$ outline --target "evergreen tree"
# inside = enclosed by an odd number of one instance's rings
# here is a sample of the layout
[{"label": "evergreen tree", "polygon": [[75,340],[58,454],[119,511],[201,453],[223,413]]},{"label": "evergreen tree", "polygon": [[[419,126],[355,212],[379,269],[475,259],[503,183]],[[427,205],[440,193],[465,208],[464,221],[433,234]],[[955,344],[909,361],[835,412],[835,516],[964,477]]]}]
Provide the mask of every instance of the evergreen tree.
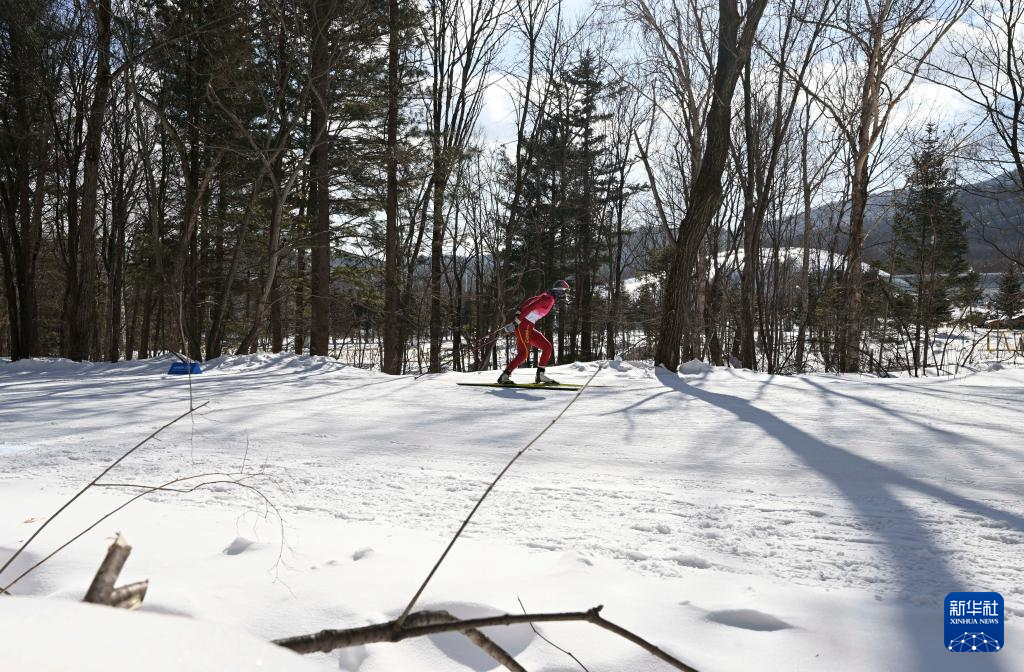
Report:
[{"label": "evergreen tree", "polygon": [[1012,319],[1024,311],[1024,284],[1015,266],[1011,266],[1001,278],[998,292],[991,302],[991,307],[997,314],[999,318]]},{"label": "evergreen tree", "polygon": [[574,302],[558,325],[557,341],[560,361],[588,360],[594,357],[594,280],[596,272],[606,260],[603,246],[599,245],[605,223],[603,218],[613,185],[613,168],[606,135],[600,129],[611,116],[604,111],[607,88],[598,57],[587,49],[551,83],[551,111],[546,118],[533,151],[534,165],[525,180],[516,236],[522,248],[523,266],[525,270],[524,287],[529,291],[544,289],[555,277],[573,278]]},{"label": "evergreen tree", "polygon": [[907,181],[902,198],[897,201],[893,227],[893,262],[897,271],[911,276],[911,295],[904,318],[913,328],[911,339],[915,375],[927,368],[931,333],[942,323],[952,319],[954,305],[967,305],[977,285],[977,274],[973,273],[966,262],[967,245],[966,226],[956,200],[956,187],[953,175],[946,162],[946,149],[934,126],[928,125],[918,151],[912,157],[912,171]]}]

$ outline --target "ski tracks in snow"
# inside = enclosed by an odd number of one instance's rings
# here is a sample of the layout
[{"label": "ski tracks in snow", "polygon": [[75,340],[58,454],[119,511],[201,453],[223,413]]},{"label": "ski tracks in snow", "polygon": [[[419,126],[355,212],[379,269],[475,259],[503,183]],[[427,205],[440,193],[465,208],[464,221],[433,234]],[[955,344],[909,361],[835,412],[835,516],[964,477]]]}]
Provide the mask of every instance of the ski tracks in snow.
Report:
[{"label": "ski tracks in snow", "polygon": [[[758,575],[815,587],[860,589],[882,600],[907,600],[923,606],[960,587],[1024,596],[1024,570],[1018,560],[1024,541],[1018,494],[1022,483],[1024,403],[1024,372],[1008,370],[954,381],[885,381],[817,376],[782,378],[723,369],[676,377],[643,365],[619,364],[598,376],[602,388],[590,390],[508,474],[467,530],[466,537],[497,538],[542,552],[564,552],[584,563],[620,562],[652,576],[679,577],[705,571]],[[321,362],[263,356],[222,362],[194,380],[196,399],[213,401],[209,411],[162,436],[118,469],[116,481],[154,483],[189,473],[227,471],[263,470],[269,495],[289,515],[321,515],[449,535],[503,464],[565,404],[541,392],[456,387],[454,381],[477,379],[469,373],[419,379],[386,377]],[[0,425],[4,438],[5,473],[50,479],[68,487],[83,483],[132,441],[188,403],[183,380],[159,374],[165,364],[132,363],[107,376],[94,365],[87,376],[56,364],[29,372],[0,366],[5,398]],[[197,505],[236,505],[245,494],[222,487],[186,495],[156,493],[151,499],[187,498]],[[552,369],[560,379],[586,378],[593,369],[581,365]]]}]

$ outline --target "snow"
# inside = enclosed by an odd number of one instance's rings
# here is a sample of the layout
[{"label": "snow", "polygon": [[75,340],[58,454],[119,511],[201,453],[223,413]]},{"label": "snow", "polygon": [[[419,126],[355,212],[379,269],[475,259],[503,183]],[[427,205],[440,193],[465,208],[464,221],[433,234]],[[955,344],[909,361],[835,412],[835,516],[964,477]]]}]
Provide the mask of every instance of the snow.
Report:
[{"label": "snow", "polygon": [[712,367],[708,364],[698,359],[692,359],[679,365],[679,373],[683,375],[698,375],[708,373],[712,371]]},{"label": "snow", "polygon": [[[498,485],[424,594],[420,608],[444,608],[463,616],[521,611],[580,611],[603,603],[603,614],[702,670],[903,670],[1024,670],[1024,522],[1019,495],[1024,474],[1024,370],[1011,368],[922,380],[824,376],[783,377],[709,367],[678,376],[632,360],[612,363]],[[19,598],[0,598],[0,669],[160,669],[170,649],[194,656],[176,669],[249,670],[265,654],[264,669],[484,671],[497,667],[456,634],[297,658],[260,642],[319,630],[385,621],[399,614],[479,494],[508,460],[567,404],[572,395],[533,390],[457,387],[455,381],[491,380],[493,373],[390,377],[319,358],[264,354],[220,359],[192,378],[195,400],[210,405],[164,432],[112,471],[106,482],[157,484],[198,473],[246,471],[267,499],[239,485],[219,483],[187,493],[157,492],[113,515],[11,589]],[[170,359],[114,364],[79,364],[58,360],[0,363],[0,562],[70,496],[125,450],[188,407],[188,377],[165,375]],[[942,598],[956,590],[1000,591],[1007,605],[1006,646],[998,654],[964,660],[942,648]],[[593,669],[643,672],[668,669],[628,642],[584,624],[550,624],[537,629]],[[120,581],[151,580],[143,610],[127,613],[78,603],[115,532],[135,547]],[[123,488],[92,489],[42,534],[0,579],[4,583],[137,491]],[[576,670],[572,661],[525,626],[490,631],[531,672]],[[549,368],[563,382],[584,382],[598,366],[592,363]],[[102,647],[88,634],[117,631]]]},{"label": "snow", "polygon": [[0,658],[4,670],[31,670],[35,672],[62,672],[67,670],[107,672],[113,660],[120,666],[112,669],[143,670],[150,672],[179,672],[183,670],[208,670],[306,672],[318,669],[314,662],[230,627],[214,623],[206,623],[154,613],[130,613],[122,610],[61,600],[15,597],[0,601],[0,621],[3,625],[4,645]]}]

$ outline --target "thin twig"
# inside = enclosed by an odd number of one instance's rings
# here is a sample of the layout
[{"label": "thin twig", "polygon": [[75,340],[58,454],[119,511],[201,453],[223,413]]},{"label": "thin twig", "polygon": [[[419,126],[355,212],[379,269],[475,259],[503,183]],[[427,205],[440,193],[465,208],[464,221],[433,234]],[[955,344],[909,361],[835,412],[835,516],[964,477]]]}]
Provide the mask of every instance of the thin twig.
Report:
[{"label": "thin twig", "polygon": [[660,648],[632,632],[620,626],[601,617],[599,612],[589,621],[626,639],[639,646],[651,654],[678,669],[688,672],[697,672],[695,669],[680,661]]},{"label": "thin twig", "polygon": [[[130,484],[97,484],[97,487],[130,487],[145,488],[144,492],[139,493],[101,517],[63,544],[28,568],[4,587],[0,588],[0,592],[5,593],[28,574],[43,564],[110,517],[146,495],[163,490],[170,490],[187,493],[212,484],[225,483],[236,485],[251,490],[261,496],[268,506],[272,507],[280,519],[280,515],[276,507],[259,489],[235,479],[230,479],[230,475],[220,474],[202,474],[173,479],[159,486],[150,486]],[[228,480],[218,480],[205,482],[188,489],[173,489],[168,486],[181,482],[211,476],[228,476]],[[282,535],[283,533],[283,519],[282,521]]]},{"label": "thin twig", "polygon": [[552,427],[558,422],[568,410],[580,397],[583,392],[597,375],[608,363],[604,362],[595,371],[588,380],[576,393],[557,415],[530,441],[514,455],[488,486],[479,498],[450,541],[400,616],[395,622],[396,630],[400,630],[408,616],[440,566],[444,561],[452,548],[487,497],[504,475],[523,454],[530,448]]},{"label": "thin twig", "polygon": [[[155,437],[164,430],[207,405],[208,401],[194,407],[190,406],[189,410],[160,427],[123,454],[119,458],[109,465],[97,476],[66,502],[54,513],[46,519],[42,525],[28,538],[0,568],[1,575],[14,561],[50,523],[91,487],[97,483],[100,479],[139,448]],[[0,592],[6,592],[6,589]]]},{"label": "thin twig", "polygon": [[[531,621],[530,626],[534,633],[541,639],[556,649],[573,659],[580,668],[586,672],[590,672],[588,668],[571,652],[556,644],[541,633]],[[517,599],[524,614],[528,613],[521,599],[517,597]]]},{"label": "thin twig", "polygon": [[[522,455],[531,447],[552,427],[556,424],[589,386],[594,379],[608,364],[609,360],[602,360],[591,376],[562,409],[534,438],[515,454],[489,485],[479,498],[446,547],[400,616],[395,622],[396,630],[401,629],[406,619],[440,566],[444,561],[452,548],[489,494],[505,474]],[[620,353],[619,357],[637,347],[647,339],[645,338]]]},{"label": "thin twig", "polygon": [[246,437],[245,450],[243,456],[242,465],[240,471],[244,474],[247,457],[249,450],[250,444],[248,432],[246,432]]}]

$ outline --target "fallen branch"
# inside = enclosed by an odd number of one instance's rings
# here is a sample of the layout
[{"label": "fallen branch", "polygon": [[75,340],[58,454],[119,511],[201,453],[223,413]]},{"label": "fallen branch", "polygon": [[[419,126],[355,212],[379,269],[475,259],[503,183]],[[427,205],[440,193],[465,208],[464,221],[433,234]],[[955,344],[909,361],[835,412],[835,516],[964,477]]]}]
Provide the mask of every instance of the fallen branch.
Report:
[{"label": "fallen branch", "polygon": [[[512,672],[527,672],[511,655],[478,629],[469,629],[462,632],[470,641],[496,661]],[[440,610],[429,612],[418,612],[424,621],[433,620],[450,623],[458,622],[459,619],[449,612]]]},{"label": "fallen branch", "polygon": [[131,609],[136,608],[141,605],[148,587],[148,580],[131,584],[115,589],[115,584],[126,561],[131,552],[131,548],[119,532],[114,541],[108,549],[107,553],[83,599],[84,602]]},{"label": "fallen branch", "polygon": [[574,612],[513,615],[507,614],[499,616],[455,621],[441,621],[435,617],[436,612],[427,611],[410,614],[405,619],[406,627],[396,630],[397,619],[384,623],[353,628],[324,630],[317,633],[274,640],[273,643],[299,653],[328,652],[341,648],[383,642],[398,642],[406,639],[447,632],[462,631],[492,626],[505,626],[531,622],[576,621],[587,621],[591,612],[596,613],[600,606],[587,612]]},{"label": "fallen branch", "polygon": [[92,582],[83,599],[84,602],[99,604],[108,604],[116,582],[125,563],[131,551],[131,547],[118,532],[115,539],[110,546],[104,559],[96,573]]},{"label": "fallen branch", "polygon": [[407,639],[449,632],[463,632],[489,627],[548,622],[589,622],[627,639],[673,667],[684,672],[698,671],[658,647],[628,630],[600,616],[601,605],[584,612],[567,612],[524,614],[508,614],[481,618],[449,621],[438,615],[448,612],[416,612],[408,615],[404,620],[404,627],[397,627],[398,619],[379,624],[346,629],[323,630],[317,633],[274,640],[274,644],[299,653],[329,652],[336,649],[381,642],[397,642]]},{"label": "fallen branch", "polygon": [[138,608],[142,604],[148,589],[148,580],[142,581],[115,588],[109,599],[109,605],[113,607],[132,610]]}]

